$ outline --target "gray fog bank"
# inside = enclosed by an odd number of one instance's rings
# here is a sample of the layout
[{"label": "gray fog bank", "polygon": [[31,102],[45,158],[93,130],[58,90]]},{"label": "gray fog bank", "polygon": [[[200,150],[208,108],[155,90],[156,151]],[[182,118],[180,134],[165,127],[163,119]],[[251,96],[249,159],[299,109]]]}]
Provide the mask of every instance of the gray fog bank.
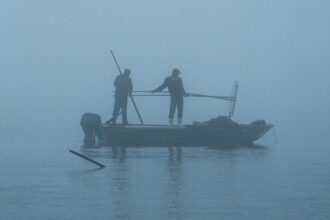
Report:
[{"label": "gray fog bank", "polygon": [[[328,134],[330,130],[329,74],[330,68],[330,3],[326,0],[309,1],[305,0],[277,1],[265,0],[243,1],[217,1],[213,0],[197,1],[77,1],[0,1],[0,82],[1,118],[0,129],[4,131],[21,129],[39,131],[43,130],[62,129],[69,131],[79,131],[80,116],[86,112],[100,113],[104,122],[110,118],[114,101],[113,92],[113,80],[118,73],[109,51],[113,49],[122,68],[130,67],[135,88],[139,90],[150,90],[156,88],[175,66],[181,70],[186,91],[216,95],[229,95],[234,81],[238,81],[240,86],[234,121],[249,123],[254,120],[263,119],[275,124],[280,132],[284,133],[288,130],[300,132],[311,128],[315,134]],[[228,103],[216,100],[185,98],[184,123],[207,120],[214,116],[228,114]],[[135,98],[146,123],[167,123],[169,98]],[[129,123],[138,123],[138,117],[129,103]]]}]

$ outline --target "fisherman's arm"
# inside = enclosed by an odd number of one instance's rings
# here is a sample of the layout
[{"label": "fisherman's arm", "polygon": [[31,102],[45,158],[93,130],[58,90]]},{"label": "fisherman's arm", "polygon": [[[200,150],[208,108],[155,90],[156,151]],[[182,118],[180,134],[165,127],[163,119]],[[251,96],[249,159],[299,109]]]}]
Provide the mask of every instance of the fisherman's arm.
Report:
[{"label": "fisherman's arm", "polygon": [[165,79],[162,85],[159,87],[151,91],[153,93],[162,91],[163,89],[167,87],[168,83],[167,84],[167,79]]},{"label": "fisherman's arm", "polygon": [[185,90],[183,84],[182,80],[180,77],[180,82],[182,91],[184,96],[188,96],[188,95]]},{"label": "fisherman's arm", "polygon": [[182,79],[180,79],[180,81],[183,93],[185,94],[186,92],[183,85]]}]

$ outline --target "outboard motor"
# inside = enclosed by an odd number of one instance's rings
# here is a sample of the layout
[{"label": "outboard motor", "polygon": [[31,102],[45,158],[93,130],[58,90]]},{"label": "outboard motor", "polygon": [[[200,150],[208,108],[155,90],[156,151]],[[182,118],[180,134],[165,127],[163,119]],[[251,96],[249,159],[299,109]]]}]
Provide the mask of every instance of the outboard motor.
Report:
[{"label": "outboard motor", "polygon": [[101,127],[101,118],[99,115],[92,113],[85,113],[82,117],[80,123],[80,124],[85,135],[84,140],[84,144],[87,146],[95,145],[96,141],[95,137],[97,137],[98,141],[98,145],[102,145],[104,142],[104,138],[103,133]]}]

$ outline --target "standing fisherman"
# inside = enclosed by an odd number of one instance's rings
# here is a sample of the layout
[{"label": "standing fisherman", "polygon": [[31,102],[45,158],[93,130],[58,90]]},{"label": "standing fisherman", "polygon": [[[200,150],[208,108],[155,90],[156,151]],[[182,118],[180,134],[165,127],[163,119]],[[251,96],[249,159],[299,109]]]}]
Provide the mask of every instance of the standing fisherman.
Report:
[{"label": "standing fisherman", "polygon": [[174,68],[172,72],[172,75],[166,78],[161,86],[152,91],[152,93],[159,92],[163,90],[164,88],[168,87],[169,92],[171,97],[170,108],[169,119],[170,125],[173,125],[173,121],[174,115],[176,108],[178,109],[178,124],[180,125],[182,124],[183,108],[183,96],[186,96],[185,90],[183,86],[182,80],[179,76],[180,72],[178,68]]},{"label": "standing fisherman", "polygon": [[112,118],[106,123],[111,123],[116,124],[116,121],[119,114],[120,108],[121,110],[122,118],[122,122],[125,126],[126,125],[128,124],[127,117],[127,97],[132,95],[132,87],[133,87],[131,78],[129,76],[131,72],[130,69],[125,69],[124,73],[122,75],[118,75],[115,80],[114,84],[115,88],[115,101],[113,113]]}]

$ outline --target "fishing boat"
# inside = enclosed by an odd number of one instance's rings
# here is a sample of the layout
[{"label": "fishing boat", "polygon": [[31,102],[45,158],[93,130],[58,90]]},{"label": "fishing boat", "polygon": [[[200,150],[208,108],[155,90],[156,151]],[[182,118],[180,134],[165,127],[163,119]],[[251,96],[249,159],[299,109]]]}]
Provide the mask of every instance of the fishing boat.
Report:
[{"label": "fishing boat", "polygon": [[165,145],[178,146],[176,145],[185,146],[222,145],[228,146],[239,145],[245,145],[250,144],[262,137],[265,133],[274,126],[271,124],[266,124],[264,120],[260,120],[249,124],[239,124],[235,123],[216,126],[210,126],[206,124],[195,124],[179,126],[155,125],[132,125],[124,126],[102,125],[102,129],[105,135],[105,141],[106,145],[141,145],[145,146],[152,145]]},{"label": "fishing boat", "polygon": [[[259,139],[273,127],[273,124],[266,123],[265,120],[258,120],[248,124],[240,124],[231,120],[234,113],[239,83],[235,82],[231,96],[216,96],[188,93],[189,97],[197,97],[214,98],[231,102],[228,116],[220,116],[204,122],[195,122],[191,124],[183,125],[148,125],[144,124],[140,113],[137,111],[141,124],[130,125],[112,124],[102,124],[99,116],[95,115],[97,122],[83,126],[84,119],[82,118],[81,124],[85,133],[85,138],[89,135],[89,143],[95,143],[93,138],[97,137],[101,143],[110,146],[155,146],[159,145],[176,146],[203,146],[207,145],[218,146],[246,145],[251,144]],[[146,94],[150,91],[135,91],[133,96],[170,96],[165,92],[160,95]],[[132,96],[133,105],[137,108]]]}]

